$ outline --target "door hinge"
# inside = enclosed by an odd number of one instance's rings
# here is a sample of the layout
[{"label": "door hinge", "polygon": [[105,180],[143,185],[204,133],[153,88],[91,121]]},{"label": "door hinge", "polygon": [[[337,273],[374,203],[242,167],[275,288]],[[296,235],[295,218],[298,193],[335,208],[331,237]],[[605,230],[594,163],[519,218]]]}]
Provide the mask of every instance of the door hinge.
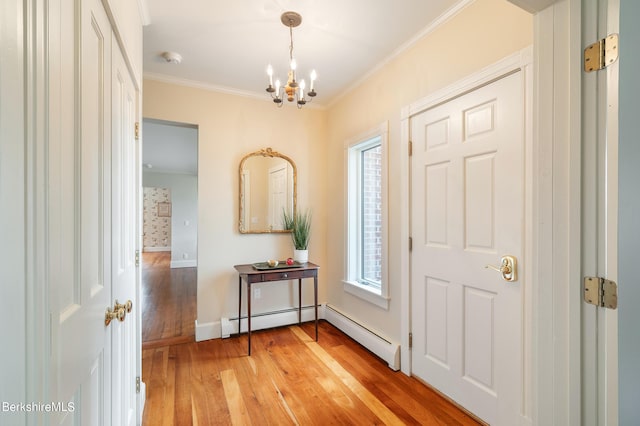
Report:
[{"label": "door hinge", "polygon": [[136,379],[136,393],[140,393],[141,387],[141,380],[140,376],[137,376]]},{"label": "door hinge", "polygon": [[135,140],[139,140],[140,128],[139,122],[136,122],[135,125],[134,132],[135,136]]},{"label": "door hinge", "polygon": [[413,344],[413,336],[411,332],[409,334],[409,348],[412,348]]},{"label": "door hinge", "polygon": [[409,251],[412,251],[413,246],[413,242],[412,237],[409,237]]},{"label": "door hinge", "polygon": [[408,154],[410,158],[412,155],[413,147],[412,149],[413,145],[413,144],[411,140],[409,140],[408,145]]},{"label": "door hinge", "polygon": [[611,309],[617,309],[617,284],[613,281],[598,277],[584,277],[584,301],[590,304]]},{"label": "door hinge", "polygon": [[138,250],[136,250],[135,255],[135,265],[136,267],[140,266],[140,251]]},{"label": "door hinge", "polygon": [[618,48],[618,44],[619,38],[618,34],[612,34],[592,44],[584,49],[584,70],[587,72],[597,71],[605,68],[616,61],[619,55]]}]

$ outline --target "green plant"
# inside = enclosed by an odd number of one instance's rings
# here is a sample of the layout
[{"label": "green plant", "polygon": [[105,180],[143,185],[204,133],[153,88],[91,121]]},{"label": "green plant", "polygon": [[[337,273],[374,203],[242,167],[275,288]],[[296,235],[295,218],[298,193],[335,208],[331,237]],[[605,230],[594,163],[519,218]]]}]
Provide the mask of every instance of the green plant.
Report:
[{"label": "green plant", "polygon": [[291,215],[283,210],[283,220],[284,228],[291,231],[291,235],[295,250],[307,250],[310,237],[311,217],[312,217],[310,210],[303,212],[298,211]]}]

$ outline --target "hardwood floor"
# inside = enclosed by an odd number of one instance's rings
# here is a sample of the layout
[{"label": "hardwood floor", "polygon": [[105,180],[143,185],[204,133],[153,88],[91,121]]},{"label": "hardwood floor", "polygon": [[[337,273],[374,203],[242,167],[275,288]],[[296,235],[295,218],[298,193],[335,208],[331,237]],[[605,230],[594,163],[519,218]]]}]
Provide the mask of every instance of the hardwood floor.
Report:
[{"label": "hardwood floor", "polygon": [[196,299],[196,268],[170,268],[171,252],[145,252],[142,256],[142,335],[143,349],[161,346],[195,341]]},{"label": "hardwood floor", "polygon": [[143,425],[327,425],[331,424],[348,425],[408,424],[427,425],[475,425],[479,424],[428,387],[400,372],[394,372],[381,360],[325,321],[321,321],[319,341],[313,341],[313,323],[259,331],[252,334],[252,355],[247,357],[247,335],[143,350],[143,380],[148,388]]}]

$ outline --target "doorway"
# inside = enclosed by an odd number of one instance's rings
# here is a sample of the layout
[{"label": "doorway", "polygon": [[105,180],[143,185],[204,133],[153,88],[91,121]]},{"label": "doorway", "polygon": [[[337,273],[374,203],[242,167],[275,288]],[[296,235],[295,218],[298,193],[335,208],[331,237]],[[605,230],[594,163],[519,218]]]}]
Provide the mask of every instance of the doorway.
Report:
[{"label": "doorway", "polygon": [[194,341],[197,300],[197,237],[198,203],[197,193],[198,179],[198,127],[193,125],[150,119],[143,119],[144,139],[142,161],[144,198],[143,205],[142,297],[142,338],[143,348],[147,348]]}]

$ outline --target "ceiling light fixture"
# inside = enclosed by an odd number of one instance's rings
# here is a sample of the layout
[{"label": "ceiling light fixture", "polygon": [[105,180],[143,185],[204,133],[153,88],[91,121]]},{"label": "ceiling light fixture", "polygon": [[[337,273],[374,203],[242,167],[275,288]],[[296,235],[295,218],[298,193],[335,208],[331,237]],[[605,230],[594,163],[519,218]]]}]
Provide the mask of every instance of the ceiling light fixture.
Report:
[{"label": "ceiling light fixture", "polygon": [[285,26],[289,27],[290,35],[290,45],[289,50],[290,62],[287,83],[283,88],[279,79],[275,81],[275,88],[273,82],[273,69],[270,64],[267,68],[267,72],[269,79],[269,84],[266,90],[271,96],[274,102],[278,107],[282,107],[285,93],[288,101],[293,103],[294,99],[298,108],[302,108],[306,103],[311,101],[316,95],[314,88],[314,83],[316,79],[316,73],[314,69],[310,75],[310,86],[305,99],[305,92],[306,84],[303,78],[299,83],[296,79],[296,71],[297,65],[293,55],[293,39],[292,30],[301,24],[302,18],[300,14],[291,11],[281,14],[281,21]]}]

